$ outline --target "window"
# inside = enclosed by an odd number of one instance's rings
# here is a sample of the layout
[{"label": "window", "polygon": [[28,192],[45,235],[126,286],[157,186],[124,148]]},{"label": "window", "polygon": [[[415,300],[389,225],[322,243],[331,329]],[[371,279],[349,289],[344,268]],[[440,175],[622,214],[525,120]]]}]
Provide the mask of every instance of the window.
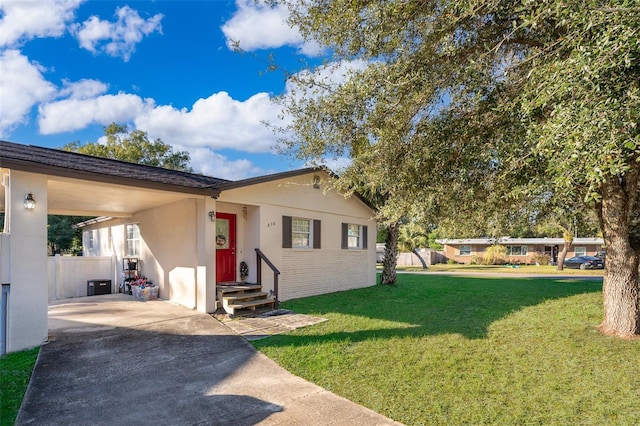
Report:
[{"label": "window", "polygon": [[94,249],[95,233],[97,231],[93,230],[90,230],[88,233],[88,248],[90,249]]},{"label": "window", "polygon": [[342,223],[342,228],[341,245],[342,249],[367,249],[367,235],[368,227],[365,225]]},{"label": "window", "polygon": [[321,246],[321,221],[304,218],[300,218],[288,216],[283,216],[283,248],[310,248],[319,249]]},{"label": "window", "polygon": [[125,248],[126,256],[140,256],[140,232],[138,224],[126,224],[126,237]]},{"label": "window", "polygon": [[506,252],[507,256],[527,256],[528,252],[528,246],[506,246]]},{"label": "window", "polygon": [[586,247],[575,247],[574,250],[575,256],[583,256],[587,255]]},{"label": "window", "polygon": [[292,243],[293,247],[311,247],[312,239],[313,236],[311,230],[311,219],[292,218]]},{"label": "window", "polygon": [[471,254],[471,246],[469,245],[461,245],[459,249],[459,255],[462,256],[470,256]]}]

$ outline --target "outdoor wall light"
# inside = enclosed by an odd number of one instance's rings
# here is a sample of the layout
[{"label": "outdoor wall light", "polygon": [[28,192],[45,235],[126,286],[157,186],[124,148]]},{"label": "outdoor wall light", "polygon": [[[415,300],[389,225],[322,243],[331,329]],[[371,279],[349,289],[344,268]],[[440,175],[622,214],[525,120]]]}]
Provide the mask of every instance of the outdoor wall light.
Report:
[{"label": "outdoor wall light", "polygon": [[36,201],[32,193],[28,193],[25,197],[24,202],[24,207],[27,209],[34,209],[36,205]]},{"label": "outdoor wall light", "polygon": [[215,221],[216,215],[215,211],[209,211],[208,214],[209,216],[211,221]]}]

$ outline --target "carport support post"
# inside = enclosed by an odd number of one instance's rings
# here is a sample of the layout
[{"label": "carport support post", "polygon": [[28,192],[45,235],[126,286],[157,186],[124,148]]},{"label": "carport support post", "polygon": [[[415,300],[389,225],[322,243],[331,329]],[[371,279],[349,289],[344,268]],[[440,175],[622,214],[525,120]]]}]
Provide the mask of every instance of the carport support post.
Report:
[{"label": "carport support post", "polygon": [[[11,295],[8,306],[8,343],[7,352],[13,352],[38,346],[47,340],[48,279],[47,264],[47,181],[44,175],[11,170],[8,200],[6,208],[9,212],[10,222],[10,273]],[[25,195],[32,193],[37,205],[32,210],[24,207]]]},{"label": "carport support post", "polygon": [[210,197],[205,197],[204,199],[196,201],[196,241],[197,259],[196,282],[196,309],[201,312],[211,313],[216,310],[216,282],[215,259],[215,217],[210,217],[209,212],[215,212],[216,204],[216,200]]}]

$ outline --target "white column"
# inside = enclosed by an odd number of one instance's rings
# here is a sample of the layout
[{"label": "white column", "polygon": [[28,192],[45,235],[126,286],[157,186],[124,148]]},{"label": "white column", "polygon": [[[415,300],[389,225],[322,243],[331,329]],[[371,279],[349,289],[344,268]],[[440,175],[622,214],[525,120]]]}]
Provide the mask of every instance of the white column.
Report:
[{"label": "white column", "polygon": [[[47,340],[48,279],[47,266],[47,182],[45,176],[21,171],[11,170],[9,203],[5,208],[10,211],[10,251],[11,255],[10,266],[10,290],[8,311],[9,315],[8,328],[8,353],[38,346]],[[31,192],[36,202],[35,209],[25,209],[24,198]]]},{"label": "white column", "polygon": [[214,312],[216,308],[216,272],[215,268],[216,264],[215,259],[215,218],[211,219],[209,212],[215,212],[216,206],[216,202],[214,198],[206,197],[202,200],[198,200],[196,204],[196,236],[197,263],[196,278],[196,309],[201,312]]}]

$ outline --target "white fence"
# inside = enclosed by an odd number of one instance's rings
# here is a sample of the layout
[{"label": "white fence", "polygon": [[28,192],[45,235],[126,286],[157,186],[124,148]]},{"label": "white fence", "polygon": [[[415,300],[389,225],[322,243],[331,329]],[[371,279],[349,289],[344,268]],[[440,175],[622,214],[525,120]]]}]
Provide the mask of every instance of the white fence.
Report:
[{"label": "white fence", "polygon": [[92,280],[111,280],[111,293],[117,292],[117,280],[115,260],[111,257],[97,256],[90,256],[86,257],[80,256],[63,256],[57,255],[48,259],[48,278],[49,300],[56,300],[60,299],[87,296],[87,281]]},{"label": "white fence", "polygon": [[[432,249],[422,248],[417,249],[427,265],[432,265],[440,263],[446,263],[446,258],[443,253]],[[399,266],[422,266],[420,260],[414,253],[408,252],[398,253],[397,264]],[[376,243],[377,257],[377,262],[381,263],[384,257],[385,243]]]}]

